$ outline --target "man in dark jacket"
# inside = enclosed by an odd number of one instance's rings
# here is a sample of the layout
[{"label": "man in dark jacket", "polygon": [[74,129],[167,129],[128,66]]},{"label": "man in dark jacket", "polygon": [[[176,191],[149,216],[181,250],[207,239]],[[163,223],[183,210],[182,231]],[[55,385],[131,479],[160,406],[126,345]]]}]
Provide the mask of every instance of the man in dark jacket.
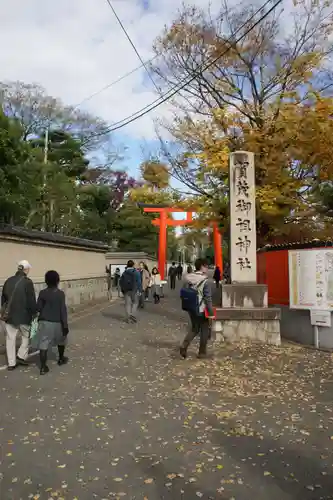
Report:
[{"label": "man in dark jacket", "polygon": [[[28,364],[26,360],[28,355],[29,345],[30,325],[37,311],[36,306],[36,298],[33,283],[28,276],[31,266],[28,261],[24,260],[18,263],[18,269],[15,275],[7,279],[3,286],[1,300],[1,307],[7,305],[8,314],[6,320],[6,346],[8,365],[8,370],[14,370],[18,364],[25,366]],[[21,335],[21,345],[16,357],[16,339],[19,331]]]},{"label": "man in dark jacket", "polygon": [[168,276],[170,280],[170,288],[175,290],[176,286],[177,268],[175,262],[173,262],[169,269],[168,274]]},{"label": "man in dark jacket", "polygon": [[[187,275],[184,283],[184,287],[194,287],[198,290],[199,306],[199,314],[197,315],[191,313],[190,316],[191,327],[180,348],[180,355],[185,359],[187,356],[187,350],[190,344],[196,335],[200,335],[200,340],[198,358],[205,358],[207,355],[207,345],[210,333],[209,328],[209,319],[213,318],[212,293],[211,286],[209,283],[207,274],[208,272],[208,264],[206,260],[198,258],[195,263],[195,272]],[[205,311],[207,311],[207,318],[205,312]]]},{"label": "man in dark jacket", "polygon": [[183,272],[183,268],[180,262],[177,267],[177,274],[178,280],[181,280],[182,278]]},{"label": "man in dark jacket", "polygon": [[120,287],[123,294],[125,302],[126,322],[131,323],[136,323],[137,321],[136,315],[139,301],[139,297],[142,292],[142,285],[140,273],[135,269],[133,260],[129,260],[126,268],[120,279]]}]

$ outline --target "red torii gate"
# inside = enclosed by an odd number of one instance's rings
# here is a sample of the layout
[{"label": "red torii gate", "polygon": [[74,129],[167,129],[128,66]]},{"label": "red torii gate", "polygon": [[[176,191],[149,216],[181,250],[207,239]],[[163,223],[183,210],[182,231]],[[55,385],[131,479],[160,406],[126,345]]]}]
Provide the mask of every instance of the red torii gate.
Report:
[{"label": "red torii gate", "polygon": [[[138,203],[139,207],[143,208],[144,212],[149,213],[159,213],[159,218],[153,219],[152,224],[160,227],[159,234],[158,265],[162,281],[165,279],[166,250],[167,248],[167,226],[181,226],[193,223],[193,211],[186,211],[186,219],[182,220],[175,220],[168,217],[168,214],[176,212],[184,212],[184,209],[177,208],[162,204],[158,205],[152,204]],[[221,271],[221,277],[223,273],[222,244],[222,236],[219,230],[216,222],[212,222],[213,228],[214,253],[215,257],[215,266],[219,267]]]}]

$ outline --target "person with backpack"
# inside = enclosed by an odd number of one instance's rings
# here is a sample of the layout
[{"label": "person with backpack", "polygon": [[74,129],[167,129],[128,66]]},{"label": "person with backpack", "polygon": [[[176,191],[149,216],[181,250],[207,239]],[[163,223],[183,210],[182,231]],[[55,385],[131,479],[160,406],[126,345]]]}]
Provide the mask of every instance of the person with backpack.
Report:
[{"label": "person with backpack", "polygon": [[129,260],[126,269],[122,275],[120,279],[120,287],[122,292],[124,296],[125,303],[126,321],[129,323],[137,323],[136,313],[138,308],[139,298],[142,292],[142,285],[140,273],[135,269],[133,260]]},{"label": "person with backpack", "polygon": [[182,309],[188,312],[191,323],[191,328],[185,337],[180,349],[180,356],[185,359],[187,356],[187,350],[190,344],[196,335],[200,335],[200,341],[198,358],[205,358],[207,355],[207,345],[210,334],[210,328],[209,321],[214,317],[214,313],[212,303],[212,291],[208,279],[208,262],[204,259],[198,258],[195,263],[195,272],[187,275],[182,289],[180,293],[182,304]]},{"label": "person with backpack", "polygon": [[[3,285],[1,300],[1,311],[0,318],[5,322],[6,336],[6,349],[8,365],[8,370],[11,371],[15,369],[17,365],[28,366],[27,360],[29,348],[30,326],[32,321],[37,312],[36,303],[36,297],[33,282],[28,276],[31,266],[27,260],[23,260],[18,263],[17,271],[15,275],[8,278]],[[21,335],[21,344],[16,356],[16,339],[19,332]]]}]

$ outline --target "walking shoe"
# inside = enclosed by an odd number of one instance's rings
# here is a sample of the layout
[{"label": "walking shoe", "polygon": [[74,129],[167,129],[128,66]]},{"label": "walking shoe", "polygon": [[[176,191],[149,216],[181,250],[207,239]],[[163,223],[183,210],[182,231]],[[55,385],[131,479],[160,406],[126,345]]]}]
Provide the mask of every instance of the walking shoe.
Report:
[{"label": "walking shoe", "polygon": [[184,359],[186,359],[187,355],[187,350],[186,348],[181,346],[179,352],[180,350],[180,356]]},{"label": "walking shoe", "polygon": [[137,323],[137,318],[133,316],[131,316],[130,319],[133,323]]},{"label": "walking shoe", "polygon": [[69,360],[68,357],[67,357],[63,356],[65,357],[60,358],[57,363],[60,366],[67,364]]},{"label": "walking shoe", "polygon": [[198,353],[197,358],[200,359],[207,359],[208,357],[207,353]]},{"label": "walking shoe", "polygon": [[41,368],[40,371],[40,375],[42,375],[46,374],[50,371],[48,366],[45,366]]},{"label": "walking shoe", "polygon": [[12,365],[14,366],[8,366],[7,369],[8,371],[12,371],[16,369],[16,365]]},{"label": "walking shoe", "polygon": [[16,359],[17,363],[18,364],[22,366],[29,366],[29,363],[25,360],[21,358],[17,357]]}]

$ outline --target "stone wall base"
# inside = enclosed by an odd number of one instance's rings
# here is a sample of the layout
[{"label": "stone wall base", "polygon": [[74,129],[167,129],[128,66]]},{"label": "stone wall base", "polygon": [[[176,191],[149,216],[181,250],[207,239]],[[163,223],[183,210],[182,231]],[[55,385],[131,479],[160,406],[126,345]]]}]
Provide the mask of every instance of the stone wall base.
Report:
[{"label": "stone wall base", "polygon": [[245,339],[251,341],[255,341],[278,346],[281,344],[280,329],[280,320],[218,320],[214,322],[213,329],[214,337],[217,342],[227,341],[228,342],[237,342]]},{"label": "stone wall base", "polygon": [[[85,278],[81,279],[65,280],[60,282],[60,288],[65,292],[67,305],[69,312],[80,310],[83,306],[100,302],[107,301],[108,299],[106,276],[101,276],[99,277]],[[34,282],[34,287],[37,298],[41,289],[45,288],[45,283]],[[0,294],[2,288],[0,286]]]},{"label": "stone wall base", "polygon": [[280,310],[276,308],[242,308],[238,309],[234,308],[223,308],[217,310],[217,315],[212,327],[213,337],[217,341],[237,342],[245,339],[251,341],[255,341],[278,346],[281,344],[280,327]]}]

